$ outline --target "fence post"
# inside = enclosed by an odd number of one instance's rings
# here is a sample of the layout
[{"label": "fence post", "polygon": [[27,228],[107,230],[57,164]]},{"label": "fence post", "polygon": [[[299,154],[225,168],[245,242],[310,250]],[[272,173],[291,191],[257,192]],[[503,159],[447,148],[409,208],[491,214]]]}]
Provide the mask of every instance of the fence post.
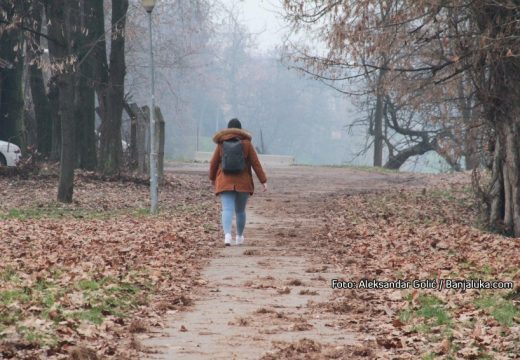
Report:
[{"label": "fence post", "polygon": [[164,118],[160,109],[157,105],[155,111],[156,127],[157,125],[156,132],[156,136],[158,136],[158,179],[160,183],[163,180],[164,172],[164,159],[165,137],[165,123]]},{"label": "fence post", "polygon": [[150,143],[149,132],[149,109],[147,105],[141,108],[140,113],[138,131],[139,139],[138,143],[139,171],[144,174],[148,174],[149,172]]}]

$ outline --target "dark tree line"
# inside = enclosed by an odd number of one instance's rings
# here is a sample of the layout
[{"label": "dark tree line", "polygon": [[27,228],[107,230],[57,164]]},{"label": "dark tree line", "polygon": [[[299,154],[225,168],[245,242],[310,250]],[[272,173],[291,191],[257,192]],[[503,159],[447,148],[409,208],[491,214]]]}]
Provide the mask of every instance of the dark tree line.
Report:
[{"label": "dark tree line", "polygon": [[[60,178],[58,192],[58,201],[72,202],[74,168],[97,169],[110,175],[120,171],[122,164],[121,122],[124,98],[125,60],[125,35],[128,0],[111,0],[111,9],[105,9],[102,1],[78,0],[3,0],[0,4],[0,139],[14,142],[23,149],[34,148],[47,159],[60,161]],[[102,121],[98,130],[95,124],[96,112]],[[111,16],[110,26],[105,29],[105,16]],[[27,77],[29,86],[24,85]]]}]

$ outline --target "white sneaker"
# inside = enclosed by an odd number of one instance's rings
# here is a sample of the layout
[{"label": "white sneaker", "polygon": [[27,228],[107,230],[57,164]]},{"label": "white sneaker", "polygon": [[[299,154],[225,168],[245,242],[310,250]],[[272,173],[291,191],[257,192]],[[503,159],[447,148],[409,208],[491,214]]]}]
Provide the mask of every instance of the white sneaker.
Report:
[{"label": "white sneaker", "polygon": [[231,234],[227,233],[229,234],[225,234],[225,246],[231,246],[231,241],[232,237]]},{"label": "white sneaker", "polygon": [[244,242],[244,236],[242,235],[239,236],[238,234],[236,237],[236,245],[242,245]]}]

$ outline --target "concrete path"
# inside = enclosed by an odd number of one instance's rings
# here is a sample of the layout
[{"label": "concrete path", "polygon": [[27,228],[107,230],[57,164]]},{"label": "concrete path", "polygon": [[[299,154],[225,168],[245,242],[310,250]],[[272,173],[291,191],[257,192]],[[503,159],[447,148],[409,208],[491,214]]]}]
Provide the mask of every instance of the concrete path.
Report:
[{"label": "concrete path", "polygon": [[[348,344],[354,341],[353,335],[329,326],[335,316],[331,313],[315,314],[307,307],[308,301],[325,302],[331,296],[330,279],[339,275],[327,271],[327,266],[323,264],[314,264],[304,256],[293,256],[283,241],[276,241],[274,235],[294,228],[288,224],[272,225],[269,220],[256,215],[253,210],[249,212],[249,216],[246,245],[223,248],[202,274],[207,285],[199,295],[193,310],[186,313],[180,313],[170,319],[171,327],[166,333],[166,337],[151,339],[144,343],[156,347],[161,353],[150,357],[156,359],[258,359],[272,348],[272,343],[276,341],[297,341],[304,338],[313,339],[321,343]],[[292,219],[297,225],[302,223]],[[181,331],[183,325],[187,331]]]},{"label": "concrete path", "polygon": [[[195,304],[190,311],[175,314],[165,322],[170,326],[155,338],[144,340],[143,344],[156,348],[157,354],[143,354],[143,358],[162,359],[258,359],[275,348],[276,343],[282,341],[293,342],[306,338],[338,348],[361,341],[342,327],[335,326],[340,319],[334,313],[316,309],[324,308],[311,305],[317,303],[327,303],[332,298],[331,279],[343,276],[335,273],[329,264],[322,263],[313,256],[313,249],[306,246],[314,231],[321,226],[313,212],[313,208],[320,210],[319,202],[324,203],[338,191],[351,193],[381,190],[397,186],[405,186],[412,181],[416,185],[421,183],[418,176],[409,174],[370,173],[365,171],[349,169],[302,167],[292,167],[284,169],[268,169],[270,191],[266,194],[255,194],[248,206],[248,216],[245,245],[222,248],[202,274],[205,285],[195,290],[193,296]],[[180,172],[193,172],[205,177],[206,166],[198,164],[190,165],[174,164],[170,170]]]}]

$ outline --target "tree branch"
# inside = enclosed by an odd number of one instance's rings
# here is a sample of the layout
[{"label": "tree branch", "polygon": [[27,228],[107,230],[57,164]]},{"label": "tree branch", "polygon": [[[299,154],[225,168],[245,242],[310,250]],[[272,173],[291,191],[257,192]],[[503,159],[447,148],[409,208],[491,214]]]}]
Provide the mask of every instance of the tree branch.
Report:
[{"label": "tree branch", "polygon": [[[56,39],[48,36],[48,35],[30,28],[23,25],[15,24],[20,30],[29,32],[30,33],[43,37],[50,41],[51,41],[61,47],[65,48],[67,46]],[[13,24],[5,20],[0,19],[0,24]]]}]

